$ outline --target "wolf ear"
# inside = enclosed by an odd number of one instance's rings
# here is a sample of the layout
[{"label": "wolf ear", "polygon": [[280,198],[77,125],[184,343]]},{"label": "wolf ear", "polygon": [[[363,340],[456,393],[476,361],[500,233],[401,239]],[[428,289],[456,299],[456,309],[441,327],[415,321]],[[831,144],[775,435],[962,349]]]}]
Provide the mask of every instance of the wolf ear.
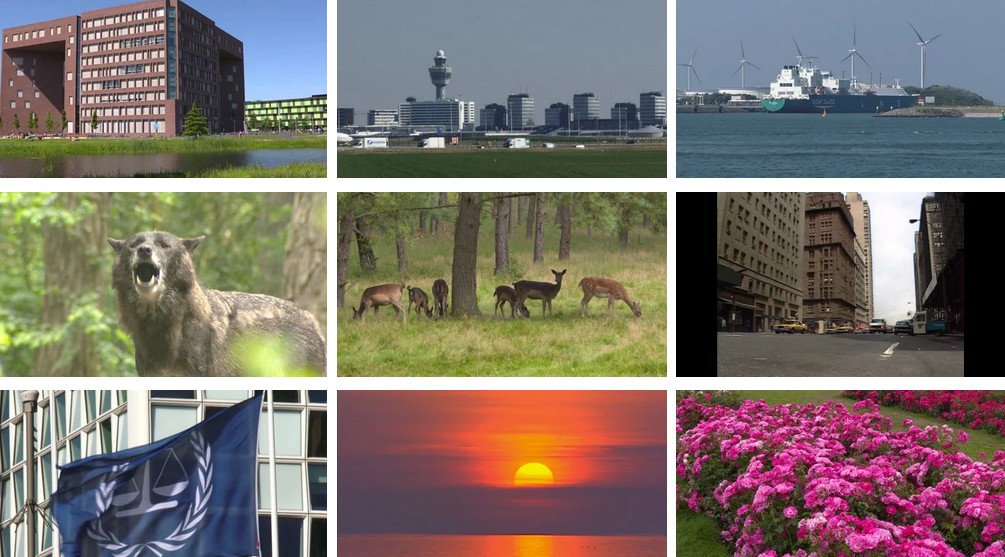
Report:
[{"label": "wolf ear", "polygon": [[118,254],[125,243],[125,240],[118,240],[111,238],[107,238],[107,241],[117,254]]},{"label": "wolf ear", "polygon": [[182,239],[182,242],[188,252],[192,253],[197,246],[204,240],[205,236],[200,236],[192,238]]}]

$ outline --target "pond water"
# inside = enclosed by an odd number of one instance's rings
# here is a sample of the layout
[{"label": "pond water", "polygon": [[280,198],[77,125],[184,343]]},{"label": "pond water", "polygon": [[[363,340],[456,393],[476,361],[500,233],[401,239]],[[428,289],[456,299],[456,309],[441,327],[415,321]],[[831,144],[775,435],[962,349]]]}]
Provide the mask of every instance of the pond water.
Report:
[{"label": "pond water", "polygon": [[205,170],[233,166],[255,166],[272,167],[294,163],[309,162],[326,162],[327,150],[323,148],[307,148],[303,149],[264,149],[234,152],[192,153],[111,154],[93,155],[56,155],[44,157],[0,157],[0,177],[131,177],[139,173],[150,173]]}]

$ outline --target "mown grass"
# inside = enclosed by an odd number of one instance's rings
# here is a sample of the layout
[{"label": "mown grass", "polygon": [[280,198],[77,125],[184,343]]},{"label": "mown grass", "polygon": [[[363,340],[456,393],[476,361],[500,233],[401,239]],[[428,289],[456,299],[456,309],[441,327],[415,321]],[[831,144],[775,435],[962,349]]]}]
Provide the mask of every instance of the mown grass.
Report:
[{"label": "mown grass", "polygon": [[[432,282],[439,277],[450,282],[453,231],[409,241],[409,273],[398,274],[393,242],[375,243],[378,271],[374,276],[360,277],[356,247],[352,247],[346,307],[338,312],[337,370],[340,376],[662,376],[667,373],[666,344],[666,235],[633,229],[628,251],[621,251],[615,238],[574,234],[570,260],[557,261],[557,238],[548,238],[544,264],[532,265],[532,248],[521,227],[511,238],[511,259],[517,272],[510,276],[494,277],[493,226],[483,224],[479,245],[477,293],[481,317],[438,320],[417,319],[413,310],[406,325],[394,320],[394,310],[388,306],[381,309],[376,320],[371,311],[364,322],[351,319],[352,306],[359,307],[361,293],[366,287],[388,282],[420,287],[432,298]],[[528,301],[531,319],[504,320],[493,315],[495,287],[522,279],[554,281],[550,269],[567,270],[561,291],[552,304],[554,317],[542,318],[540,301]],[[594,298],[590,305],[591,316],[580,317],[581,289],[576,285],[586,275],[606,276],[622,282],[636,300],[641,302],[643,317],[636,319],[620,301],[614,318],[606,316],[606,300]]]},{"label": "mown grass", "polygon": [[[694,513],[685,507],[677,510],[676,534],[678,541],[678,555],[701,556],[731,555],[730,551],[721,541],[718,525],[711,518]],[[770,405],[785,404],[821,404],[831,401],[843,403],[850,408],[856,401],[841,396],[841,391],[797,391],[775,390],[750,390],[748,391],[734,391],[740,398],[748,400],[763,400]],[[971,458],[978,459],[982,453],[990,457],[995,451],[1005,449],[1005,439],[987,432],[975,430],[953,423],[947,424],[956,431],[965,430],[971,439],[959,448]],[[891,419],[895,430],[904,432],[907,428],[903,424],[903,419],[911,419],[916,426],[923,428],[930,425],[939,426],[948,423],[925,414],[910,412],[895,407],[881,406],[881,413]],[[688,544],[682,549],[681,543],[682,538]]]},{"label": "mown grass", "polygon": [[590,144],[586,149],[538,149],[444,150],[361,152],[340,151],[337,155],[337,176],[341,178],[362,177],[648,177],[667,177],[667,146],[630,148],[625,147],[607,148]]},{"label": "mown grass", "polygon": [[18,139],[0,139],[0,157],[11,156],[83,155],[206,152],[228,152],[261,149],[312,148],[326,148],[328,139],[323,135],[296,135],[292,136],[270,135],[260,136],[212,136],[196,138],[168,138],[114,139],[91,138],[74,141],[67,139],[52,139],[33,141]]},{"label": "mown grass", "polygon": [[303,162],[271,167],[264,167],[260,165],[250,166],[229,166],[224,168],[187,171],[170,171],[155,173],[143,173],[132,176],[139,178],[173,178],[177,177],[188,178],[325,178],[327,174],[327,163]]}]

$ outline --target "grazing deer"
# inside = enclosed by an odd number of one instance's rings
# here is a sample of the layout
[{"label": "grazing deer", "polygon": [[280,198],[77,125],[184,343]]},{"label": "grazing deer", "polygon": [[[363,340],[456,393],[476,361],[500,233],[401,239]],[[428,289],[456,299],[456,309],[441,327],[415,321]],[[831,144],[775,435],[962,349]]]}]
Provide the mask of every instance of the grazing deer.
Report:
[{"label": "grazing deer", "polygon": [[588,305],[592,297],[608,298],[608,313],[615,312],[614,301],[621,300],[630,307],[635,317],[641,317],[640,304],[632,299],[623,286],[618,282],[611,279],[600,277],[589,276],[583,278],[579,284],[585,294],[581,302],[581,312],[582,316],[588,316]]},{"label": "grazing deer", "polygon": [[432,310],[429,306],[429,299],[425,292],[420,288],[407,287],[409,292],[408,299],[409,297],[408,311],[410,314],[414,302],[415,306],[415,310],[417,314],[417,319],[421,317],[422,310],[426,311],[427,319],[431,319],[432,314]]},{"label": "grazing deer", "polygon": [[546,308],[550,316],[552,313],[552,306],[551,302],[557,295],[561,289],[562,279],[567,270],[565,268],[561,273],[551,269],[557,283],[553,284],[545,282],[527,281],[519,281],[513,284],[515,290],[517,294],[517,306],[525,306],[525,300],[529,298],[542,300],[542,317]]},{"label": "grazing deer", "polygon": [[403,323],[407,323],[407,313],[402,305],[402,296],[405,286],[402,284],[385,284],[364,289],[361,299],[359,311],[353,306],[353,319],[360,319],[365,320],[366,310],[373,306],[375,319],[380,306],[392,305],[395,308],[396,317],[400,312],[403,316]]},{"label": "grazing deer", "polygon": [[432,290],[434,298],[434,308],[440,318],[445,317],[448,308],[447,301],[447,295],[449,291],[446,281],[443,279],[437,279],[433,284]]},{"label": "grazing deer", "polygon": [[[494,316],[497,309],[505,320],[504,305],[508,301],[511,307],[511,316],[515,318],[515,310],[517,306],[517,293],[511,286],[502,285],[497,287],[493,295],[495,296],[497,300],[495,305]],[[523,317],[530,317],[530,312],[525,306],[520,305],[520,312]]]}]

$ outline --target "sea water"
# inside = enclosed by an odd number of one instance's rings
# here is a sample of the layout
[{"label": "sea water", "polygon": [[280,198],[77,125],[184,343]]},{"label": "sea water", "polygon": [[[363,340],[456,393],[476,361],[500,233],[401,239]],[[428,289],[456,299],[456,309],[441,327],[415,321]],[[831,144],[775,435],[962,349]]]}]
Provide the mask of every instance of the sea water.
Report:
[{"label": "sea water", "polygon": [[1005,177],[1005,122],[996,118],[915,118],[875,117],[870,114],[829,114],[826,118],[818,114],[714,113],[712,114],[676,114],[676,177],[776,177],[791,178],[830,177]]},{"label": "sea water", "polygon": [[667,536],[612,536],[478,535],[347,535],[339,534],[337,540],[337,553],[339,557],[667,557]]}]

